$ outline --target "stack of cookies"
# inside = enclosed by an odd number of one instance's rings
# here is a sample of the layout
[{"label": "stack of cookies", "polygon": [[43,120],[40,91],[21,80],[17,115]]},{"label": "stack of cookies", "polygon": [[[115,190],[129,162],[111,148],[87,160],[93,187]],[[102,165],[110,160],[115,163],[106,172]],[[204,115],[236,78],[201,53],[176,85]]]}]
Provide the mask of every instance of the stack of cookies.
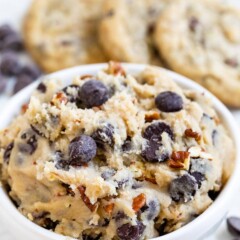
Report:
[{"label": "stack of cookies", "polygon": [[82,64],[105,62],[111,60],[124,62],[145,63],[165,67],[182,74],[196,81],[211,91],[226,104],[233,107],[240,107],[240,11],[217,0],[99,0],[35,0],[30,9],[24,24],[25,43],[29,51],[37,62],[46,72],[50,72],[69,67]]}]

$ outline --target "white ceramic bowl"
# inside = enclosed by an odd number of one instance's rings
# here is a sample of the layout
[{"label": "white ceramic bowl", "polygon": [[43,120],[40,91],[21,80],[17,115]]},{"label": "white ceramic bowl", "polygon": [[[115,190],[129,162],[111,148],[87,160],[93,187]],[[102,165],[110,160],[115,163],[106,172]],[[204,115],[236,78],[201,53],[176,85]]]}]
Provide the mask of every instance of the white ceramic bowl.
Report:
[{"label": "white ceramic bowl", "polygon": [[[193,89],[204,93],[211,98],[215,108],[221,117],[231,136],[235,144],[236,150],[235,168],[230,178],[219,196],[211,206],[202,214],[194,220],[185,226],[171,233],[161,237],[155,238],[155,240],[187,240],[202,239],[217,228],[226,215],[229,209],[228,208],[231,204],[231,200],[238,189],[240,170],[240,138],[238,138],[237,133],[238,126],[228,109],[217,99],[210,93],[199,85],[188,79],[175,73],[169,71],[170,76],[181,86],[188,89]],[[71,239],[64,236],[56,234],[41,227],[35,224],[20,214],[13,204],[4,190],[0,187],[0,217],[5,220],[9,229],[18,240],[62,240]],[[18,114],[21,105],[27,102],[33,90],[35,89],[39,82],[39,80],[24,89],[10,99],[10,100],[0,114],[1,118],[0,125],[0,129],[6,127],[14,116]],[[93,65],[85,65],[57,72],[48,76],[51,78],[61,79],[66,84],[70,83],[73,78],[79,75],[88,74],[95,74],[101,69],[106,68],[107,64],[97,64]],[[123,64],[127,72],[134,73],[138,72],[144,69],[146,65],[132,64]]]}]

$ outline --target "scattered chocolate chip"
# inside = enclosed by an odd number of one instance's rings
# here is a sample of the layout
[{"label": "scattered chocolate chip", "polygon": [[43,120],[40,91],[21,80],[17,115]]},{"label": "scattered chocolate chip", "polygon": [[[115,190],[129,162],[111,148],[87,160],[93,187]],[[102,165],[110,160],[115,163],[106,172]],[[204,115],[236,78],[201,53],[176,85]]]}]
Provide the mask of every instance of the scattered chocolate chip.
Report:
[{"label": "scattered chocolate chip", "polygon": [[126,140],[124,142],[122,146],[122,151],[125,152],[129,152],[131,150],[132,146],[131,137],[128,136]]},{"label": "scattered chocolate chip", "polygon": [[54,231],[56,227],[59,223],[59,221],[53,221],[53,220],[49,218],[45,218],[44,220],[43,227],[49,230],[53,230]]},{"label": "scattered chocolate chip", "polygon": [[55,156],[56,162],[55,166],[58,170],[59,169],[63,170],[68,171],[70,167],[69,165],[69,161],[64,158],[64,154],[60,151],[56,151]]},{"label": "scattered chocolate chip", "polygon": [[238,60],[235,58],[227,58],[229,59],[225,59],[224,63],[234,68],[235,68],[239,66]]},{"label": "scattered chocolate chip", "polygon": [[197,18],[193,16],[193,17],[190,18],[189,23],[189,29],[193,32],[195,32],[197,28],[200,23],[198,19]]},{"label": "scattered chocolate chip", "polygon": [[8,52],[3,55],[0,66],[0,70],[3,75],[8,76],[15,76],[19,73],[20,69],[19,60],[18,62],[17,56],[13,53]]},{"label": "scattered chocolate chip", "polygon": [[23,153],[32,155],[36,150],[38,145],[36,136],[32,131],[28,131],[30,132],[27,132],[23,134],[22,133],[21,139],[24,140],[24,143],[19,143],[18,146],[19,151]]},{"label": "scattered chocolate chip", "polygon": [[24,48],[23,42],[19,35],[16,33],[12,34],[11,34],[6,37],[2,42],[2,50],[7,51],[14,51],[19,52],[23,50]]},{"label": "scattered chocolate chip", "polygon": [[115,175],[116,171],[114,169],[110,169],[110,168],[106,170],[101,174],[101,176],[104,180],[108,180],[110,178]]},{"label": "scattered chocolate chip", "polygon": [[9,162],[9,160],[12,150],[14,146],[14,142],[11,142],[6,148],[3,156],[4,162],[7,163]]},{"label": "scattered chocolate chip", "polygon": [[162,136],[162,133],[166,132],[173,141],[174,137],[172,129],[171,130],[170,126],[163,122],[157,122],[148,126],[145,130],[143,134],[143,137],[146,139],[156,141],[161,141],[162,139],[161,134]]},{"label": "scattered chocolate chip", "polygon": [[155,29],[155,25],[156,24],[152,23],[148,26],[147,31],[148,35],[152,35],[154,33]]},{"label": "scattered chocolate chip", "polygon": [[147,220],[149,220],[149,221],[154,219],[158,216],[160,208],[160,206],[158,202],[153,200],[151,201],[140,210],[146,215]]},{"label": "scattered chocolate chip", "polygon": [[123,219],[127,219],[127,215],[123,212],[122,211],[118,211],[117,213],[113,218],[118,222],[122,220]]},{"label": "scattered chocolate chip", "polygon": [[7,24],[3,24],[5,25],[0,26],[0,41],[3,40],[8,36],[15,33],[11,27]]},{"label": "scattered chocolate chip", "polygon": [[102,235],[101,233],[99,234],[94,234],[88,235],[86,234],[82,234],[82,240],[100,240]]},{"label": "scattered chocolate chip", "polygon": [[155,103],[158,109],[163,112],[175,112],[179,111],[183,109],[183,100],[181,96],[174,92],[169,91],[165,91],[157,95],[157,96],[155,99]]},{"label": "scattered chocolate chip", "polygon": [[26,75],[28,76],[33,80],[37,79],[41,74],[40,70],[35,66],[33,65],[27,65],[25,66],[24,66],[20,69],[19,74],[20,75]]},{"label": "scattered chocolate chip", "polygon": [[84,105],[88,108],[91,108],[95,106],[100,106],[106,102],[109,98],[109,91],[105,85],[101,82],[97,80],[89,80],[85,83],[84,83],[79,92],[79,96]]},{"label": "scattered chocolate chip", "polygon": [[208,195],[214,202],[218,196],[220,192],[220,191],[211,190],[208,192]]},{"label": "scattered chocolate chip", "polygon": [[197,182],[195,179],[195,178],[188,174],[185,174],[173,180],[170,185],[169,192],[171,197],[173,201],[180,202],[180,201],[185,203],[191,200],[193,196],[194,196],[196,192],[198,187]]},{"label": "scattered chocolate chip", "polygon": [[80,166],[85,163],[87,163],[93,159],[96,155],[97,150],[97,146],[96,143],[92,137],[85,135],[81,135],[81,136],[74,138],[70,143],[69,147],[70,165],[73,166]]},{"label": "scattered chocolate chip", "polygon": [[109,146],[113,147],[114,143],[114,127],[110,124],[106,124],[108,125],[101,127],[103,128],[98,128],[92,135],[92,137],[96,142],[99,147],[101,147],[105,144],[109,145]]},{"label": "scattered chocolate chip", "polygon": [[153,163],[161,162],[165,161],[169,158],[169,154],[165,151],[164,150],[162,144],[153,140],[151,140],[147,142],[147,146],[143,149],[141,155],[144,159],[145,161]]},{"label": "scattered chocolate chip", "polygon": [[192,172],[191,174],[195,179],[198,185],[198,188],[201,188],[202,182],[203,180],[204,182],[205,178],[203,174],[199,172],[195,171],[196,172]]},{"label": "scattered chocolate chip", "polygon": [[168,224],[168,220],[167,219],[163,219],[161,223],[156,223],[154,227],[155,227],[155,228],[159,234],[159,236],[162,236],[166,234],[166,233],[165,229]]},{"label": "scattered chocolate chip", "polygon": [[13,92],[16,93],[25,87],[32,83],[32,79],[28,76],[26,75],[22,75],[18,77],[14,87]]},{"label": "scattered chocolate chip", "polygon": [[118,181],[115,180],[116,183],[117,181],[118,187],[116,188],[120,189],[124,188],[127,184],[129,181],[129,179],[125,178],[119,181]]},{"label": "scattered chocolate chip", "polygon": [[129,223],[124,224],[121,226],[117,228],[117,236],[122,240],[139,240],[141,237],[145,229],[145,225],[141,222],[139,221],[138,220],[137,225],[132,225]]},{"label": "scattered chocolate chip", "polygon": [[60,184],[66,189],[67,196],[68,195],[69,195],[73,197],[75,196],[75,194],[71,187],[70,186],[70,185],[63,183]]},{"label": "scattered chocolate chip", "polygon": [[42,82],[38,85],[37,90],[42,93],[46,93],[47,88],[46,85]]},{"label": "scattered chocolate chip", "polygon": [[240,238],[240,218],[238,217],[231,217],[227,218],[227,223],[228,231],[232,234],[236,236],[239,236]]}]

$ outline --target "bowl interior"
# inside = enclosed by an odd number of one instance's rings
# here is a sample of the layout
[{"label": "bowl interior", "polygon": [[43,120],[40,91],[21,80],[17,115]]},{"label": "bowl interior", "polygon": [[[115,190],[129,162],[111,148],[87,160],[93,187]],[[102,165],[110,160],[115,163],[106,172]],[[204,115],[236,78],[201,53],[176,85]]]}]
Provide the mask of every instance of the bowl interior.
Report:
[{"label": "bowl interior", "polygon": [[[168,71],[169,75],[182,87],[188,89],[194,89],[203,93],[212,99],[213,104],[215,108],[229,132],[229,133],[235,144],[236,150],[236,159],[234,171],[219,196],[211,206],[202,214],[193,221],[185,226],[173,232],[159,238],[154,238],[163,240],[172,239],[176,239],[180,236],[185,236],[188,231],[192,231],[200,226],[205,224],[207,219],[217,218],[219,222],[220,214],[220,209],[224,209],[234,192],[236,188],[234,184],[238,178],[237,173],[240,169],[239,153],[240,145],[238,138],[238,131],[235,130],[239,128],[238,127],[232,115],[223,104],[205,89],[194,82],[178,74]],[[0,186],[0,203],[14,220],[18,222],[27,229],[41,234],[47,238],[45,239],[67,239],[62,236],[44,229],[41,227],[33,223],[19,213],[8,197],[4,190]],[[22,105],[28,101],[32,92],[37,86],[39,83],[40,79],[22,90],[10,99],[0,114],[1,118],[0,125],[0,129],[5,128],[19,112]],[[84,65],[82,66],[60,71],[49,75],[43,78],[56,79],[60,79],[64,85],[70,84],[73,78],[80,75],[87,74],[95,75],[98,71],[107,67],[107,64],[94,64],[92,65]],[[147,65],[133,64],[122,64],[128,73],[134,74],[144,69]]]}]

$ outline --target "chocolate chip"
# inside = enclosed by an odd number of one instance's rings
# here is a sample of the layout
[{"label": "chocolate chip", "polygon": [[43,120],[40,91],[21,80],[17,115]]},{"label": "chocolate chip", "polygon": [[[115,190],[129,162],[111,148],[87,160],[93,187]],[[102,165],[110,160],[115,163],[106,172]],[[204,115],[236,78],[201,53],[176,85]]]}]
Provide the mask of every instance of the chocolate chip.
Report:
[{"label": "chocolate chip", "polygon": [[25,87],[32,83],[32,79],[28,76],[26,75],[22,75],[18,77],[15,84],[13,91],[15,93],[16,93]]},{"label": "chocolate chip", "polygon": [[35,66],[33,65],[27,65],[25,66],[24,66],[20,69],[19,74],[20,75],[26,75],[28,76],[33,80],[37,79],[41,74],[40,70]]},{"label": "chocolate chip", "polygon": [[235,68],[239,66],[238,60],[235,58],[227,58],[229,59],[225,59],[224,63],[227,65],[231,66],[231,67]]},{"label": "chocolate chip", "polygon": [[211,190],[208,192],[208,195],[214,202],[218,196],[220,192],[220,191]]},{"label": "chocolate chip", "polygon": [[109,96],[109,91],[105,85],[101,82],[96,80],[90,80],[85,83],[84,83],[79,92],[79,96],[83,103],[87,108],[91,108],[95,106],[99,106],[103,104],[108,100]]},{"label": "chocolate chip", "polygon": [[18,74],[20,70],[20,67],[19,62],[16,55],[13,53],[7,53],[3,55],[2,60],[0,66],[0,70],[3,75],[8,76],[14,76]]},{"label": "chocolate chip", "polygon": [[64,158],[64,154],[60,151],[56,151],[55,156],[56,162],[55,166],[58,170],[59,169],[63,170],[68,171],[70,167],[69,165],[69,161]]},{"label": "chocolate chip", "polygon": [[175,112],[179,111],[183,109],[183,100],[181,96],[174,92],[169,91],[165,91],[157,95],[157,96],[155,99],[155,103],[158,109],[163,112]]},{"label": "chocolate chip", "polygon": [[139,240],[141,237],[145,229],[145,225],[141,222],[139,221],[138,220],[137,225],[132,225],[129,223],[124,224],[121,226],[117,228],[117,236],[122,240]]},{"label": "chocolate chip", "polygon": [[196,192],[198,187],[197,182],[195,179],[195,178],[188,174],[185,174],[173,180],[170,185],[169,192],[171,197],[173,201],[180,202],[180,201],[185,203],[191,200],[193,196],[194,196]]},{"label": "chocolate chip", "polygon": [[147,147],[146,145],[142,151],[141,155],[144,159],[145,161],[153,163],[161,162],[165,161],[169,158],[169,154],[165,151],[161,143],[158,142],[154,140],[151,140],[147,142]]},{"label": "chocolate chip", "polygon": [[6,51],[10,51],[9,50],[18,52],[23,50],[24,48],[24,46],[22,40],[18,34],[16,33],[12,34],[11,34],[6,37],[2,42],[2,50]]},{"label": "chocolate chip", "polygon": [[232,234],[236,236],[239,236],[240,238],[240,218],[238,217],[231,217],[227,218],[227,223],[228,231]]},{"label": "chocolate chip", "polygon": [[42,82],[38,85],[37,89],[39,92],[44,93],[45,93],[47,89],[46,85]]},{"label": "chocolate chip", "polygon": [[159,234],[159,236],[162,236],[166,234],[165,228],[166,228],[168,224],[168,220],[167,219],[163,219],[161,223],[156,223],[154,227],[155,227],[155,228]]},{"label": "chocolate chip", "polygon": [[96,143],[92,137],[85,135],[81,135],[81,136],[74,138],[70,143],[69,147],[70,165],[73,166],[80,166],[85,163],[87,163],[93,159],[96,155],[97,150],[97,146]]},{"label": "chocolate chip", "polygon": [[122,211],[118,211],[116,215],[115,214],[114,219],[118,222],[122,220],[123,219],[127,219],[127,215],[123,212]]},{"label": "chocolate chip", "polygon": [[11,27],[9,26],[11,25],[5,24],[1,26],[0,27],[0,41],[3,40],[8,36],[15,33]]},{"label": "chocolate chip", "polygon": [[131,137],[128,136],[126,140],[124,142],[122,146],[122,151],[125,152],[129,152],[131,150],[132,146]]},{"label": "chocolate chip", "polygon": [[3,156],[4,162],[8,164],[11,153],[14,146],[14,142],[11,142],[6,148]]},{"label": "chocolate chip", "polygon": [[113,138],[114,132],[114,127],[110,124],[106,124],[108,125],[101,127],[103,128],[98,128],[92,135],[92,137],[96,142],[99,147],[101,147],[105,144],[109,145],[109,146],[113,147],[114,143],[114,136]]},{"label": "chocolate chip", "polygon": [[101,239],[102,234],[101,233],[99,234],[91,234],[93,235],[82,234],[82,240],[97,240]]},{"label": "chocolate chip", "polygon": [[146,215],[147,220],[150,220],[148,221],[155,219],[158,215],[160,208],[159,203],[156,201],[153,200],[151,201],[140,210]]},{"label": "chocolate chip", "polygon": [[193,16],[193,17],[190,18],[189,23],[189,29],[193,32],[195,32],[197,28],[200,23],[198,19],[197,18]]},{"label": "chocolate chip", "polygon": [[101,174],[101,176],[104,180],[108,180],[110,178],[115,175],[116,171],[113,169],[110,168],[106,170]]},{"label": "chocolate chip", "polygon": [[145,130],[143,134],[143,137],[149,140],[160,141],[162,140],[162,136],[161,138],[162,133],[166,132],[172,140],[174,139],[173,132],[169,125],[163,122],[157,122],[148,126]]},{"label": "chocolate chip", "polygon": [[28,131],[30,132],[27,132],[23,134],[22,133],[21,139],[25,140],[24,141],[24,143],[19,143],[18,146],[19,151],[26,154],[32,155],[36,150],[38,145],[36,136],[32,131]]},{"label": "chocolate chip", "polygon": [[53,230],[54,231],[56,227],[59,223],[59,221],[53,221],[53,220],[49,218],[45,218],[44,220],[43,227],[49,230]]},{"label": "chocolate chip", "polygon": [[198,188],[200,188],[202,184],[202,181],[206,180],[205,179],[204,175],[201,173],[196,171],[192,173],[191,174],[195,179],[198,185]]},{"label": "chocolate chip", "polygon": [[116,188],[121,189],[125,188],[128,183],[129,183],[129,179],[127,178],[125,178],[119,181],[115,180],[116,183],[117,181],[118,187]]},{"label": "chocolate chip", "polygon": [[75,197],[75,193],[72,189],[69,184],[63,183],[60,184],[66,189],[67,196],[68,195],[69,195],[73,197]]}]

